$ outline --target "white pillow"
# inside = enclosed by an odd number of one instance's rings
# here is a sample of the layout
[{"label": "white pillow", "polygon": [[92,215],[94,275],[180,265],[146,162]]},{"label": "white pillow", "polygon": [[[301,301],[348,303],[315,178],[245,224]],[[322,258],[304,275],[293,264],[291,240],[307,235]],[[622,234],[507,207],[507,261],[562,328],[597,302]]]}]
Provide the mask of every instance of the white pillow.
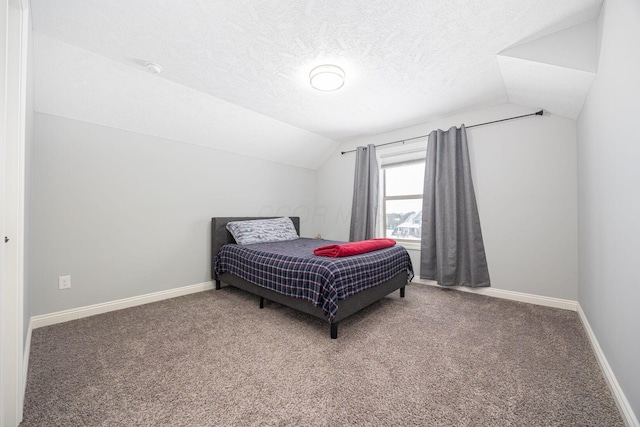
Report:
[{"label": "white pillow", "polygon": [[237,244],[244,245],[258,243],[264,243],[295,240],[299,238],[292,221],[289,217],[280,218],[240,221],[234,221],[227,223],[226,228],[233,236]]}]

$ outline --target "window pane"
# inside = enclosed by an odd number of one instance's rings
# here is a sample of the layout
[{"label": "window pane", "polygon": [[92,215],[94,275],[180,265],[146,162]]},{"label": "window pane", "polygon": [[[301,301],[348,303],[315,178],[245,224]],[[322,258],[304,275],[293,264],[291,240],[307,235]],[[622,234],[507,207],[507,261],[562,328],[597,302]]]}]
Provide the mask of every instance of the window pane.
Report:
[{"label": "window pane", "polygon": [[385,231],[385,237],[397,239],[420,240],[421,236],[422,206],[422,199],[409,199],[407,200],[387,200],[385,203],[386,224]]},{"label": "window pane", "polygon": [[386,192],[385,191],[386,196],[393,196],[413,194],[422,194],[424,182],[424,172],[425,166],[423,162],[420,162],[394,167],[385,168]]}]

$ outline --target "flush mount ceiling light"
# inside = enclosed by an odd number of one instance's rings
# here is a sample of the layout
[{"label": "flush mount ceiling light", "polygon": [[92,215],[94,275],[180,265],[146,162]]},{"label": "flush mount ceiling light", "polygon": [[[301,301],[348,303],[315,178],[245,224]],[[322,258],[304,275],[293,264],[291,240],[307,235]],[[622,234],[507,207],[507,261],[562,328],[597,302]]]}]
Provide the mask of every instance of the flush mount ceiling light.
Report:
[{"label": "flush mount ceiling light", "polygon": [[150,73],[157,74],[161,73],[163,69],[164,68],[160,65],[156,63],[150,62],[146,62],[145,65],[147,69]]},{"label": "flush mount ceiling light", "polygon": [[344,84],[345,74],[341,68],[337,66],[328,64],[318,66],[312,69],[309,75],[311,87],[321,91],[334,91],[341,88]]}]

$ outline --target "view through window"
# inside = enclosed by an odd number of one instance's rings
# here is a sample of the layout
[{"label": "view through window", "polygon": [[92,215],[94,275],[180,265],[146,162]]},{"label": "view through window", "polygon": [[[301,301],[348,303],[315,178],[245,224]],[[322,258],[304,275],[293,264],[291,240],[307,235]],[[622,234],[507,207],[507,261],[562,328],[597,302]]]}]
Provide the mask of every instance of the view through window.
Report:
[{"label": "view through window", "polygon": [[383,214],[385,221],[385,237],[401,240],[417,241],[421,240],[422,204],[422,195],[424,180],[424,173],[425,167],[424,160],[383,166]]}]

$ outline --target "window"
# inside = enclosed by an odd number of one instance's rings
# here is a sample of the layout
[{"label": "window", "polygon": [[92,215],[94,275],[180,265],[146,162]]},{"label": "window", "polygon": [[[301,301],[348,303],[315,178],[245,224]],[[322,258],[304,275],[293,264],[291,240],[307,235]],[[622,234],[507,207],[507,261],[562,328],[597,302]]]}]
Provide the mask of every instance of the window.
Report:
[{"label": "window", "polygon": [[385,237],[403,241],[420,241],[421,237],[422,207],[422,193],[423,189],[425,164],[423,159],[418,160],[402,161],[395,163],[382,161],[382,211]]}]

